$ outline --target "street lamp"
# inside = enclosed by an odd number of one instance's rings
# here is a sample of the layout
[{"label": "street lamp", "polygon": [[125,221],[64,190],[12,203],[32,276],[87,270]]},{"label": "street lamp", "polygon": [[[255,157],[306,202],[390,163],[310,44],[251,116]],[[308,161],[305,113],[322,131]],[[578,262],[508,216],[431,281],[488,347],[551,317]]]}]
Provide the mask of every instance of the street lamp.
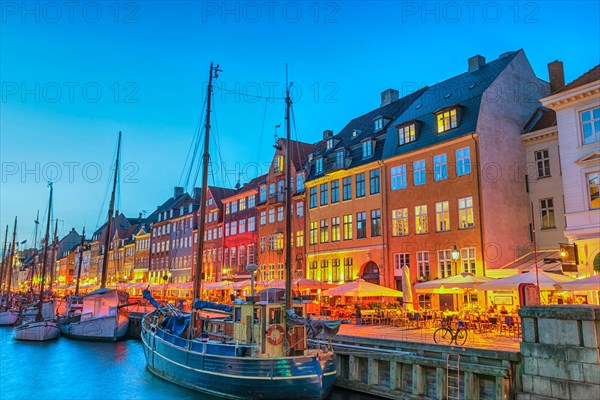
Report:
[{"label": "street lamp", "polygon": [[455,274],[458,275],[457,261],[459,257],[459,252],[456,245],[455,244],[451,254],[454,264]]},{"label": "street lamp", "polygon": [[254,283],[255,279],[255,271],[257,271],[258,267],[258,265],[253,263],[247,265],[246,268],[247,271],[250,272],[251,278],[251,295],[254,299],[255,291],[255,287]]}]

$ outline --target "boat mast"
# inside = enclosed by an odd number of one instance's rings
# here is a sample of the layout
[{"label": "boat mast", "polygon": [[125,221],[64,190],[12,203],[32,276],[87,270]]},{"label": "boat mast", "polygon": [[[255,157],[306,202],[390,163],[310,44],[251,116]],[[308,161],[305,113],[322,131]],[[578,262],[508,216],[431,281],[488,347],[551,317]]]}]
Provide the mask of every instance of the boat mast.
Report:
[{"label": "boat mast", "polygon": [[121,141],[121,132],[119,132],[118,139],[117,153],[115,167],[114,177],[113,182],[113,187],[109,207],[108,215],[107,230],[105,240],[103,259],[102,271],[101,288],[105,288],[107,278],[108,266],[108,257],[110,241],[110,235],[112,226],[112,221],[114,210],[114,206],[115,194],[118,176],[119,166],[119,160]]},{"label": "boat mast", "polygon": [[56,262],[58,254],[58,248],[57,231],[58,219],[55,219],[54,240],[53,246],[51,263],[50,276],[49,291],[52,292],[54,278],[55,276],[56,266]]},{"label": "boat mast", "polygon": [[5,238],[2,255],[2,260],[0,266],[0,291],[3,291],[4,278],[5,272],[5,263],[7,252],[6,254],[7,248],[8,228],[9,228],[7,223],[5,234]]},{"label": "boat mast", "polygon": [[290,159],[290,110],[291,106],[290,89],[291,84],[288,84],[287,71],[287,64],[286,66],[286,96],[285,100],[286,104],[286,129],[285,162],[285,179],[286,183],[285,196],[286,209],[285,213],[286,217],[285,230],[286,228],[285,253],[285,264],[286,268],[285,295],[286,302],[285,304],[286,310],[292,310],[292,305],[291,285],[292,279],[291,257],[292,241],[293,240],[291,222],[292,221],[291,206],[290,168],[291,164]]},{"label": "boat mast", "polygon": [[13,232],[13,237],[8,264],[9,267],[8,274],[7,290],[9,294],[10,296],[10,294],[12,283],[13,264],[16,242],[16,233],[17,221],[17,217],[15,217],[14,227]]},{"label": "boat mast", "polygon": [[34,237],[34,245],[33,264],[31,268],[30,287],[30,292],[33,293],[33,281],[35,276],[35,272],[37,261],[37,238],[39,222],[39,209],[37,212],[36,218],[34,222],[35,226]]},{"label": "boat mast", "polygon": [[214,66],[211,61],[209,76],[207,95],[207,105],[205,129],[203,161],[202,170],[202,178],[200,202],[199,214],[198,240],[196,258],[196,268],[194,276],[194,285],[193,300],[198,299],[200,295],[201,291],[203,275],[203,259],[205,218],[209,160],[210,160],[209,149],[210,120],[211,112],[212,78],[218,78],[218,72],[221,72],[218,65]]},{"label": "boat mast", "polygon": [[45,242],[46,244],[44,248],[42,269],[41,272],[41,281],[40,286],[39,297],[38,312],[36,317],[36,321],[41,321],[42,319],[43,296],[46,266],[48,255],[48,248],[50,228],[51,219],[50,219],[52,207],[52,202],[53,188],[52,183],[49,183],[50,189],[49,201],[47,215],[48,213],[47,220],[45,238]]},{"label": "boat mast", "polygon": [[79,267],[78,269],[76,281],[75,296],[78,296],[79,292],[80,277],[81,275],[82,263],[84,247],[85,239],[85,227],[83,227],[82,238],[80,247],[79,252]]}]

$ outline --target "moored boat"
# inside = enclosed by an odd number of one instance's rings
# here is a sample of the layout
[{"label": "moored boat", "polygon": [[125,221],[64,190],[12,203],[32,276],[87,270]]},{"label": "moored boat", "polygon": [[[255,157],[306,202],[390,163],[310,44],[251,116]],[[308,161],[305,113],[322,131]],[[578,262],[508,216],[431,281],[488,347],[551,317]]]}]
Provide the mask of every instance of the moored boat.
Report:
[{"label": "moored boat", "polygon": [[14,328],[14,337],[16,340],[29,341],[49,341],[58,338],[60,334],[60,330],[57,322],[53,320],[43,320],[39,321],[25,322],[19,325]]},{"label": "moored boat", "polygon": [[18,311],[12,310],[6,310],[8,311],[4,311],[0,312],[0,326],[10,326],[14,325],[17,321],[20,315]]}]

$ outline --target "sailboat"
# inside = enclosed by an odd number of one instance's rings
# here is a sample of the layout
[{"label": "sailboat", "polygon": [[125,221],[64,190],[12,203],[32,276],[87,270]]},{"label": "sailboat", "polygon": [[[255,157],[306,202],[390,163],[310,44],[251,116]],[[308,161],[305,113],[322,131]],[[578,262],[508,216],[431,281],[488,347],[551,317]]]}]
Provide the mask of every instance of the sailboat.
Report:
[{"label": "sailboat", "polygon": [[110,248],[110,241],[116,188],[118,177],[120,148],[121,142],[121,132],[119,132],[117,150],[116,163],[112,190],[109,208],[104,247],[101,284],[100,288],[88,294],[83,297],[83,306],[79,320],[65,319],[60,325],[61,333],[67,337],[83,340],[113,342],[123,338],[126,334],[129,321],[128,311],[123,305],[127,303],[128,294],[112,289],[106,288],[108,265],[108,255]]},{"label": "sailboat", "polygon": [[48,245],[50,226],[50,218],[52,207],[53,186],[50,182],[50,190],[46,231],[45,239],[46,245],[44,248],[43,262],[42,266],[40,287],[39,292],[39,299],[37,309],[37,314],[33,320],[23,319],[21,323],[14,328],[14,337],[16,340],[33,341],[46,341],[56,339],[60,334],[60,330],[55,319],[45,319],[42,314],[44,303],[43,299],[44,293],[44,286],[46,275],[46,264],[48,260]]},{"label": "sailboat", "polygon": [[[231,306],[195,300],[191,315],[181,315],[173,306],[162,306],[152,299],[148,290],[144,294],[158,309],[145,316],[142,322],[142,342],[148,370],[158,376],[176,384],[209,394],[232,399],[324,399],[329,395],[336,373],[333,351],[329,348],[309,349],[304,304],[291,302],[291,236],[290,181],[290,158],[286,156],[286,175],[287,201],[286,292],[285,302],[255,301],[254,296],[244,303]],[[203,160],[202,189],[199,216],[199,229],[194,278],[194,298],[198,299],[202,289],[203,265],[202,259],[209,155],[208,151],[212,80],[218,77],[219,67],[211,63],[209,77]],[[286,99],[287,130],[289,139],[291,101],[288,87]],[[204,318],[202,311],[222,312],[223,318],[211,319]]]},{"label": "sailboat", "polygon": [[[2,264],[3,268],[0,277],[0,289],[2,286],[2,279],[6,273],[8,276],[6,284],[6,289],[3,293],[3,300],[7,303],[0,305],[2,308],[0,311],[0,326],[11,326],[15,324],[19,318],[19,311],[12,308],[11,303],[12,292],[11,291],[14,254],[14,250],[16,245],[16,238],[17,216],[15,218],[12,243],[8,252],[8,259],[3,256]],[[5,248],[6,246],[6,239],[8,232],[8,225],[5,240]]]}]

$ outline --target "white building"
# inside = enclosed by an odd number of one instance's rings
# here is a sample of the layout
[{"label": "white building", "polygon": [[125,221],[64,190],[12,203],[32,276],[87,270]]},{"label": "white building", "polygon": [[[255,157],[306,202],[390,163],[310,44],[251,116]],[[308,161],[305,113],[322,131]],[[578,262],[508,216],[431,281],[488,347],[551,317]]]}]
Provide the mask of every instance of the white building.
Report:
[{"label": "white building", "polygon": [[[558,140],[562,173],[566,227],[564,233],[569,242],[577,245],[579,262],[578,267],[580,275],[586,276],[600,272],[600,66],[596,66],[573,82],[555,91],[548,97],[541,99],[542,105],[556,111],[558,131]],[[562,64],[559,71],[554,71],[562,76]]]}]

